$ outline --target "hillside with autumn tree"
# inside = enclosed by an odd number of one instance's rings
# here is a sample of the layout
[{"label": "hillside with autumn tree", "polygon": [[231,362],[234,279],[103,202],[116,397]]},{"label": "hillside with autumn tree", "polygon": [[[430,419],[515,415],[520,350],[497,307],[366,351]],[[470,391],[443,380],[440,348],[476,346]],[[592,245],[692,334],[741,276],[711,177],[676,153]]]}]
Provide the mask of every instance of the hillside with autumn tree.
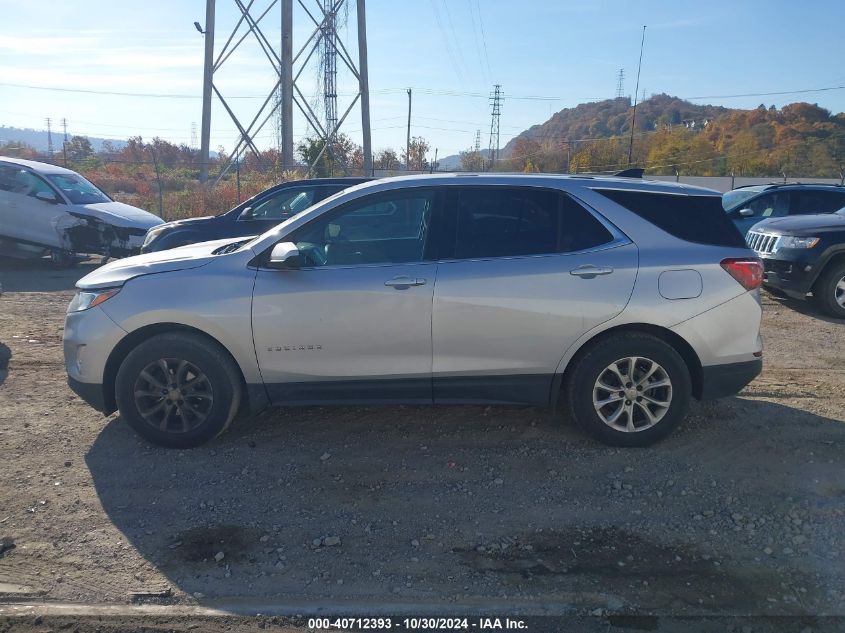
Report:
[{"label": "hillside with autumn tree", "polygon": [[[694,104],[665,94],[651,96],[637,107],[630,161],[654,174],[764,176],[812,177],[841,177],[845,164],[845,113],[834,114],[816,104],[793,103],[779,109],[762,105],[752,111]],[[586,104],[558,112],[543,124],[533,126],[510,141],[503,150],[496,170],[535,172],[612,172],[628,166],[632,111],[630,102],[626,97]],[[468,167],[476,162],[472,152],[461,154],[463,163]]]}]

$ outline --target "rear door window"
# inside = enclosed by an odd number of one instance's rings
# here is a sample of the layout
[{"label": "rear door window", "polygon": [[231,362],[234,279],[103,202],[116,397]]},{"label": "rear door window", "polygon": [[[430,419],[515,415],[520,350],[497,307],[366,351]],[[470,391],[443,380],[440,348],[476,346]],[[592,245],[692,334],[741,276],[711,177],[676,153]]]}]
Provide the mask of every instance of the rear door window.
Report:
[{"label": "rear door window", "polygon": [[557,191],[525,188],[488,187],[484,188],[462,188],[457,195],[455,259],[535,255],[578,251],[593,248],[612,241],[613,235],[588,211],[571,198]]},{"label": "rear door window", "polygon": [[746,247],[745,242],[737,228],[724,212],[720,196],[683,195],[643,191],[634,191],[614,189],[596,189],[595,191],[639,216],[666,232],[680,239],[690,242],[711,245],[733,247]]},{"label": "rear door window", "polygon": [[810,190],[792,191],[793,206],[792,213],[797,214],[829,213],[837,210],[845,206],[845,192]]}]

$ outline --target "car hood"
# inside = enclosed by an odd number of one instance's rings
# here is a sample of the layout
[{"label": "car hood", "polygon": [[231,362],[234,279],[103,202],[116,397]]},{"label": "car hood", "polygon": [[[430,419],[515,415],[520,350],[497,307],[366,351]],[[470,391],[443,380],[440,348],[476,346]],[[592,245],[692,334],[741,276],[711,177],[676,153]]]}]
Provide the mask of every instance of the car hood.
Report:
[{"label": "car hood", "polygon": [[845,215],[838,213],[799,215],[768,219],[754,225],[751,230],[758,231],[768,231],[786,234],[806,234],[822,232],[845,230]]},{"label": "car hood", "polygon": [[76,285],[79,289],[91,289],[121,286],[130,279],[143,275],[177,271],[198,268],[207,264],[217,257],[213,252],[224,245],[243,240],[243,238],[235,239],[227,239],[204,242],[167,250],[134,256],[113,261],[97,269],[79,280]]},{"label": "car hood", "polygon": [[112,225],[129,228],[148,229],[163,223],[161,218],[141,209],[121,202],[113,201],[109,202],[75,205],[69,210],[75,214],[93,217]]},{"label": "car hood", "polygon": [[201,216],[203,217],[189,218],[167,222],[162,225],[163,228],[180,228],[185,227],[190,228],[196,226],[201,226],[207,224],[211,221],[215,220],[217,216]]}]

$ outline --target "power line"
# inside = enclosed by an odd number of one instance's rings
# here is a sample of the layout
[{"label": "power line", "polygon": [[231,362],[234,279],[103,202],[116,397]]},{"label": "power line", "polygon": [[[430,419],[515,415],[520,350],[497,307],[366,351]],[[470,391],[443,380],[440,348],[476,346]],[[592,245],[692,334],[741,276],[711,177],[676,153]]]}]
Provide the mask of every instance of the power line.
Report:
[{"label": "power line", "polygon": [[475,0],[476,9],[479,19],[479,23],[481,31],[483,48],[485,62],[487,70],[488,78],[492,77],[486,43],[486,36],[485,32],[483,19],[480,7],[479,0]]},{"label": "power line", "polygon": [[449,26],[461,66],[464,70],[467,67],[466,62],[461,45],[456,33],[448,6],[447,0],[442,0],[444,9],[445,9]]},{"label": "power line", "polygon": [[463,74],[457,62],[457,59],[452,48],[451,42],[442,24],[440,14],[437,5],[437,0],[430,0],[431,5],[434,12],[436,24],[443,40],[445,45],[446,51],[453,69],[460,82],[463,83]]},{"label": "power line", "polygon": [[481,46],[479,43],[478,29],[475,17],[472,0],[467,0],[470,14],[475,45],[476,54],[478,58],[479,67],[489,83],[491,79],[488,68],[485,68],[482,58],[482,51]]},{"label": "power line", "polygon": [[[201,95],[194,94],[154,93],[143,93],[95,90],[32,85],[0,82],[0,86],[27,89],[114,96],[186,99],[200,99]],[[820,88],[769,92],[683,97],[676,97],[682,100],[718,99],[815,93],[845,89],[845,84]],[[597,101],[604,101],[605,97],[568,97],[544,95],[509,95],[507,99],[514,100],[543,101],[559,101],[578,100],[582,102]],[[436,96],[463,97],[488,99],[489,95],[477,92],[413,87],[418,93]],[[387,94],[404,93],[408,88],[384,88],[370,91],[371,94]],[[267,95],[234,95],[226,97],[232,99],[264,99]],[[338,96],[353,96],[357,93],[339,93]],[[308,95],[316,97],[321,95]]]}]

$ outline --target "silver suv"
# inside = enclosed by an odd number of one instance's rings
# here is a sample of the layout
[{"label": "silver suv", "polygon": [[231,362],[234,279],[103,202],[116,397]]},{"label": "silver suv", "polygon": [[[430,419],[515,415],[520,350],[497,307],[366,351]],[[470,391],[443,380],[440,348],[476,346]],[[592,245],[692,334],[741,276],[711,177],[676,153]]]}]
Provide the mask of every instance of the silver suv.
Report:
[{"label": "silver suv", "polygon": [[513,403],[561,408],[583,429],[607,444],[642,447],[666,436],[684,417],[691,399],[733,395],[761,372],[760,300],[761,265],[723,211],[718,192],[680,185],[621,178],[490,175],[401,177],[365,183],[332,196],[257,238],[208,242],[116,261],[81,279],[65,320],[64,350],[70,388],[106,415],[116,411],[148,441],[171,447],[194,447],[223,432],[239,412],[255,412],[269,405],[392,403],[434,404]]}]

